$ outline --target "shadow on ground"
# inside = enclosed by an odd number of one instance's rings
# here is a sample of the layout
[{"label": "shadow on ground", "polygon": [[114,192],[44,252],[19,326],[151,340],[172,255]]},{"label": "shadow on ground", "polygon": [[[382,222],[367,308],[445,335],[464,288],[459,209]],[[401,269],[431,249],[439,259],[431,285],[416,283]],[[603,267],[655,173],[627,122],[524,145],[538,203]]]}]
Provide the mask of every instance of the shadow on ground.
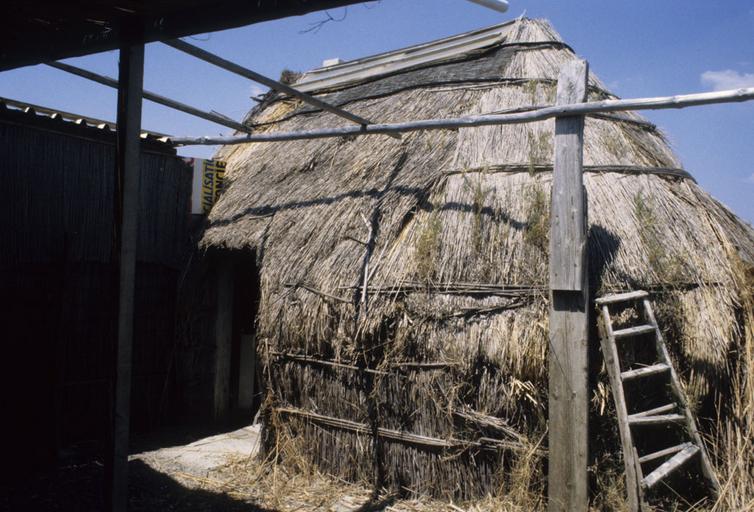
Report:
[{"label": "shadow on ground", "polygon": [[[38,475],[11,486],[5,483],[0,484],[0,511],[71,511],[80,512],[104,511],[104,469],[100,461],[94,461],[89,463],[60,468],[53,472]],[[157,511],[244,512],[272,512],[227,495],[187,488],[168,476],[153,469],[141,461],[135,460],[129,463],[129,510],[137,512]]]}]

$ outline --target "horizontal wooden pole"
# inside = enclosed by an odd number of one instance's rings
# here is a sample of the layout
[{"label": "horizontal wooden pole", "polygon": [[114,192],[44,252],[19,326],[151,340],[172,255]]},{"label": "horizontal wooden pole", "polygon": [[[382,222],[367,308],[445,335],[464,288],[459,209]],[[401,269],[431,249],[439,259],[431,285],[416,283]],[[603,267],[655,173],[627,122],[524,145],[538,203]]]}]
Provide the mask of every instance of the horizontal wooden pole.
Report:
[{"label": "horizontal wooden pole", "polygon": [[[251,133],[252,129],[242,124],[224,116],[205,111],[163,96],[145,90],[141,93],[143,98],[162,105],[208,121],[240,131],[247,133]],[[117,88],[119,83],[115,79],[102,75],[61,62],[50,62],[46,64],[52,67],[110,87]]]},{"label": "horizontal wooden pole", "polygon": [[172,137],[167,140],[176,146],[189,145],[228,145],[255,142],[273,142],[364,135],[390,135],[415,131],[467,128],[494,125],[530,123],[558,117],[575,116],[618,111],[645,110],[676,109],[696,106],[749,101],[754,100],[754,87],[723,91],[673,96],[666,97],[612,100],[553,106],[519,113],[483,115],[444,119],[432,119],[390,124],[371,124],[364,126],[351,126],[308,131],[269,133],[245,136],[217,137]]}]

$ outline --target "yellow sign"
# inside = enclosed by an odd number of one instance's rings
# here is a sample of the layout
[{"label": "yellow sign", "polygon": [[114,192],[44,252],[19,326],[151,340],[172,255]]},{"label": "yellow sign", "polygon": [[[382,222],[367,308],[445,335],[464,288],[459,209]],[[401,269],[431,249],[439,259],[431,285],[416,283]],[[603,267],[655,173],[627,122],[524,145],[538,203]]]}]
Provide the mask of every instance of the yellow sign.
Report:
[{"label": "yellow sign", "polygon": [[225,181],[225,171],[226,163],[222,161],[206,160],[202,160],[201,169],[202,184],[201,197],[201,202],[202,212],[207,214],[219,198],[224,189]]}]

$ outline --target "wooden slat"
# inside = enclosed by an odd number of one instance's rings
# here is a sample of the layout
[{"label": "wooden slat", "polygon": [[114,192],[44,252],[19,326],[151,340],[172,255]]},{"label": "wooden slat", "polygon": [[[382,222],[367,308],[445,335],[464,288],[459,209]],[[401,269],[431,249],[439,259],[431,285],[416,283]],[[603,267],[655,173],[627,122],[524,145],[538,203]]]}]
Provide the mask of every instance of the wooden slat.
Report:
[{"label": "wooden slat", "polygon": [[630,425],[634,426],[641,425],[656,425],[670,423],[677,423],[685,421],[685,416],[678,414],[670,414],[668,415],[660,415],[637,417],[628,419]]},{"label": "wooden slat", "polygon": [[675,404],[668,404],[659,407],[633,414],[629,416],[629,420],[635,418],[657,415],[666,413],[674,410],[678,406]]},{"label": "wooden slat", "polygon": [[627,337],[638,336],[655,332],[655,327],[651,325],[642,325],[621,329],[613,332],[615,339],[622,339]]},{"label": "wooden slat", "polygon": [[648,292],[641,290],[635,291],[609,295],[602,297],[596,299],[595,302],[599,305],[611,304],[636,300],[644,298],[649,296]]},{"label": "wooden slat", "polygon": [[670,365],[663,363],[659,363],[654,365],[626,371],[621,373],[621,378],[623,382],[654,375],[670,371]]},{"label": "wooden slat", "polygon": [[[583,182],[583,117],[571,118],[558,118],[555,123],[555,150],[551,205],[550,286],[551,293],[548,401],[549,444],[548,493],[548,508],[550,512],[586,510],[588,505],[587,471],[588,459],[588,324],[588,273],[586,269],[586,201]],[[561,104],[584,101],[587,88],[588,66],[584,60],[574,60],[564,65],[559,76],[557,102]]]},{"label": "wooden slat", "polygon": [[671,447],[648,454],[639,458],[638,460],[640,464],[648,462],[671,455],[677,453],[690,446],[693,446],[692,443],[684,443],[679,445]]},{"label": "wooden slat", "polygon": [[681,467],[700,451],[699,446],[691,445],[686,447],[647,476],[642,481],[642,486],[647,489],[650,489],[673,472],[677,470]]}]

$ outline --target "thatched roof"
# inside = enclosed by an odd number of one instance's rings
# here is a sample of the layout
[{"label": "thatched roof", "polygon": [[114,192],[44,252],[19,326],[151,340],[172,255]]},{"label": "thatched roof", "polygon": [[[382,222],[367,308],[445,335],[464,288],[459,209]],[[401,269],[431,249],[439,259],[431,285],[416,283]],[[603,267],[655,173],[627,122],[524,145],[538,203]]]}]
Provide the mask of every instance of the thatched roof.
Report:
[{"label": "thatched roof", "polygon": [[[210,215],[203,246],[256,250],[262,283],[258,336],[265,340],[269,365],[280,370],[271,390],[281,405],[369,424],[376,421],[366,393],[333,382],[323,397],[323,375],[279,354],[303,354],[323,360],[387,369],[399,363],[443,363],[455,370],[412,372],[410,390],[386,386],[379,400],[381,427],[441,438],[463,437],[447,413],[465,406],[479,414],[502,418],[527,436],[543,430],[546,401],[547,301],[547,246],[554,121],[536,123],[411,133],[398,140],[386,136],[248,144],[221,149],[231,184]],[[587,116],[585,131],[584,165],[589,214],[589,254],[592,285],[599,291],[645,288],[656,292],[661,319],[673,330],[674,352],[694,403],[708,404],[746,384],[740,372],[753,359],[742,356],[749,327],[741,320],[744,291],[741,269],[754,263],[754,231],[696,185],[657,128],[634,113]],[[319,97],[375,122],[390,122],[510,111],[553,103],[559,67],[576,56],[546,21],[522,19],[500,26],[500,37],[484,48],[464,48],[439,60],[364,78],[353,73],[317,92]],[[495,472],[472,464],[462,471],[476,471],[473,483],[413,452],[411,462],[390,447],[384,455],[412,490],[437,494],[431,483],[452,481],[465,496],[488,492]],[[289,99],[273,96],[247,118],[261,130],[290,131],[336,126],[343,121]],[[330,471],[354,478],[361,473],[350,466],[351,450],[369,461],[371,448],[344,442],[316,455]],[[596,76],[590,75],[589,99],[615,98]],[[326,438],[307,429],[322,445]],[[438,398],[436,384],[448,392]],[[362,301],[366,273],[366,302]]]}]

